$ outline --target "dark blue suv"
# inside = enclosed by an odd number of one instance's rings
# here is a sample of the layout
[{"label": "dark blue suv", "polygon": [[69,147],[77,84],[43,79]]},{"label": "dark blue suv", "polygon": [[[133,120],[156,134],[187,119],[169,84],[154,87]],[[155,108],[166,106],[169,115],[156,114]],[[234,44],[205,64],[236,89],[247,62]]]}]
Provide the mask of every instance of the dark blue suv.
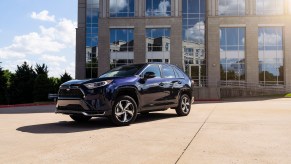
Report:
[{"label": "dark blue suv", "polygon": [[177,114],[180,116],[184,116],[188,115],[191,109],[193,81],[182,71],[178,67],[169,64],[155,63],[149,63],[145,64],[134,64],[117,67],[95,79],[85,80],[71,80],[61,85],[59,91],[56,113],[68,114],[74,120],[78,122],[84,122],[89,120],[93,117],[109,117],[116,125],[121,126],[128,125],[135,121],[138,113],[144,114],[148,114],[149,112],[166,110],[169,108],[175,109]]}]

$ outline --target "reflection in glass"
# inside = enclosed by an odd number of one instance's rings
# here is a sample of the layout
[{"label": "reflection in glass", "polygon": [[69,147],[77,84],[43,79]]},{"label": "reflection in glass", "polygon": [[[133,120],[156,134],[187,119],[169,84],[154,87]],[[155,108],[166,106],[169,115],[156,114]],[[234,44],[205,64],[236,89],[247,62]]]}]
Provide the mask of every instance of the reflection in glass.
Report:
[{"label": "reflection in glass", "polygon": [[234,16],[240,16],[245,15],[245,0],[219,0],[218,9],[218,11],[219,15]]},{"label": "reflection in glass", "polygon": [[133,17],[134,15],[134,0],[110,0],[110,17]]},{"label": "reflection in glass", "polygon": [[259,28],[258,40],[259,48],[259,80],[260,84],[264,86],[273,85],[283,85],[284,83],[284,68],[283,59],[284,61],[283,52],[283,42],[282,27],[261,27],[263,28]]},{"label": "reflection in glass", "polygon": [[220,64],[221,80],[227,82],[231,82],[236,81],[240,82],[245,80],[245,28],[221,28],[220,31],[221,31],[220,42]]},{"label": "reflection in glass", "polygon": [[256,7],[257,15],[282,15],[284,12],[284,0],[256,0]]},{"label": "reflection in glass", "polygon": [[96,78],[98,75],[98,22],[99,4],[99,0],[87,0],[86,13],[86,78]]},{"label": "reflection in glass", "polygon": [[182,35],[183,39],[182,45],[183,47],[184,68],[186,73],[195,81],[195,85],[200,86],[205,86],[207,78],[206,73],[206,67],[205,44],[205,8],[206,10],[205,0],[184,0],[182,1],[183,31]]},{"label": "reflection in glass", "polygon": [[171,14],[171,0],[146,0],[146,16],[170,16]]},{"label": "reflection in glass", "polygon": [[110,29],[110,66],[111,68],[115,68],[115,67],[128,64],[133,63],[134,55],[133,51],[134,45],[134,36],[133,29],[129,29],[127,28],[121,29]]},{"label": "reflection in glass", "polygon": [[170,55],[171,40],[170,37],[170,29],[168,28],[147,28],[146,31],[146,56],[147,62],[162,62],[169,63]]}]

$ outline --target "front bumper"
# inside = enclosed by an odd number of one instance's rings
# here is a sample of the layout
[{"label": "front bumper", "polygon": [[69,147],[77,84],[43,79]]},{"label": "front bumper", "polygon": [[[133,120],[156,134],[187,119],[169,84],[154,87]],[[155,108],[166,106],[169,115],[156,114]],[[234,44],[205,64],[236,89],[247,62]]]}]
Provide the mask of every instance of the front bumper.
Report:
[{"label": "front bumper", "polygon": [[97,117],[107,116],[111,114],[111,107],[110,102],[103,94],[96,92],[89,93],[85,93],[81,88],[74,88],[69,89],[63,88],[65,89],[60,89],[55,113],[65,114],[69,115],[78,114],[86,116]]},{"label": "front bumper", "polygon": [[86,116],[96,117],[101,116],[106,116],[108,112],[106,111],[92,109],[84,100],[78,99],[62,99],[58,100],[55,113],[66,114],[70,115],[75,114],[80,114]]}]

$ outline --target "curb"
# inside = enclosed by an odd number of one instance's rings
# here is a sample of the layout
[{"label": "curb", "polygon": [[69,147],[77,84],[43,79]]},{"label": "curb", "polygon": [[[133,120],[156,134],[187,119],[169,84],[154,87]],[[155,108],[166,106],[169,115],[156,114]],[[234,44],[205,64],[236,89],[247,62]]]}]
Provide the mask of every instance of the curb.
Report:
[{"label": "curb", "polygon": [[52,103],[38,104],[22,104],[8,105],[0,105],[0,108],[8,108],[19,107],[23,107],[38,106],[45,106],[50,105],[54,105],[57,103],[52,102]]}]

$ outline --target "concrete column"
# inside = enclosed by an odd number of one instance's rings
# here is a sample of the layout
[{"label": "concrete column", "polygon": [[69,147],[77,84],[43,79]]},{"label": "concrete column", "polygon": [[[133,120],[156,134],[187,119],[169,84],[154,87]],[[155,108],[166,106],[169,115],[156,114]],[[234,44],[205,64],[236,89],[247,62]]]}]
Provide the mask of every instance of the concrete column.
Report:
[{"label": "concrete column", "polygon": [[136,22],[134,27],[134,63],[142,63],[146,62],[145,54],[146,50],[145,35],[146,31],[145,30],[145,26],[144,21],[142,24],[141,21],[137,22]]},{"label": "concrete column", "polygon": [[173,22],[176,22],[171,25],[171,33],[170,56],[170,60],[171,64],[174,64],[181,68],[183,68],[183,64],[182,47],[182,19],[174,19]]},{"label": "concrete column", "polygon": [[181,17],[182,17],[182,16],[183,8],[182,10],[183,5],[182,0],[177,0],[178,2],[178,16]]},{"label": "concrete column", "polygon": [[291,90],[291,45],[291,15],[290,15],[286,17],[286,22],[289,22],[285,25],[284,30],[284,43],[283,41],[284,47],[284,57],[285,79],[285,85],[288,87],[290,87],[290,92]]},{"label": "concrete column", "polygon": [[98,72],[99,76],[110,69],[110,32],[108,19],[99,18],[99,30],[98,34],[99,38],[99,43],[98,48],[99,46],[98,63],[98,67],[99,65]]},{"label": "concrete column", "polygon": [[76,56],[75,61],[76,59],[75,74],[75,78],[78,79],[84,79],[86,74],[85,66],[86,64],[86,29],[86,0],[78,0],[78,27],[76,30]]},{"label": "concrete column", "polygon": [[216,10],[216,0],[207,0],[206,3],[207,1],[206,6],[207,4],[206,14],[208,14],[208,16],[215,16]]},{"label": "concrete column", "polygon": [[135,14],[134,12],[135,17],[140,17],[141,16],[140,13],[140,0],[135,0],[134,3],[134,10]]},{"label": "concrete column", "polygon": [[257,21],[255,20],[248,22],[246,28],[246,37],[245,41],[246,45],[245,56],[246,76],[246,82],[249,83],[253,83],[258,84],[259,82],[259,71],[258,52],[258,28]]},{"label": "concrete column", "polygon": [[207,34],[206,32],[207,46],[207,51],[208,49],[206,56],[207,54],[208,78],[208,85],[211,86],[216,86],[218,81],[220,80],[220,33],[219,20],[214,18],[208,18],[207,20],[208,26],[207,24],[208,30]]}]

